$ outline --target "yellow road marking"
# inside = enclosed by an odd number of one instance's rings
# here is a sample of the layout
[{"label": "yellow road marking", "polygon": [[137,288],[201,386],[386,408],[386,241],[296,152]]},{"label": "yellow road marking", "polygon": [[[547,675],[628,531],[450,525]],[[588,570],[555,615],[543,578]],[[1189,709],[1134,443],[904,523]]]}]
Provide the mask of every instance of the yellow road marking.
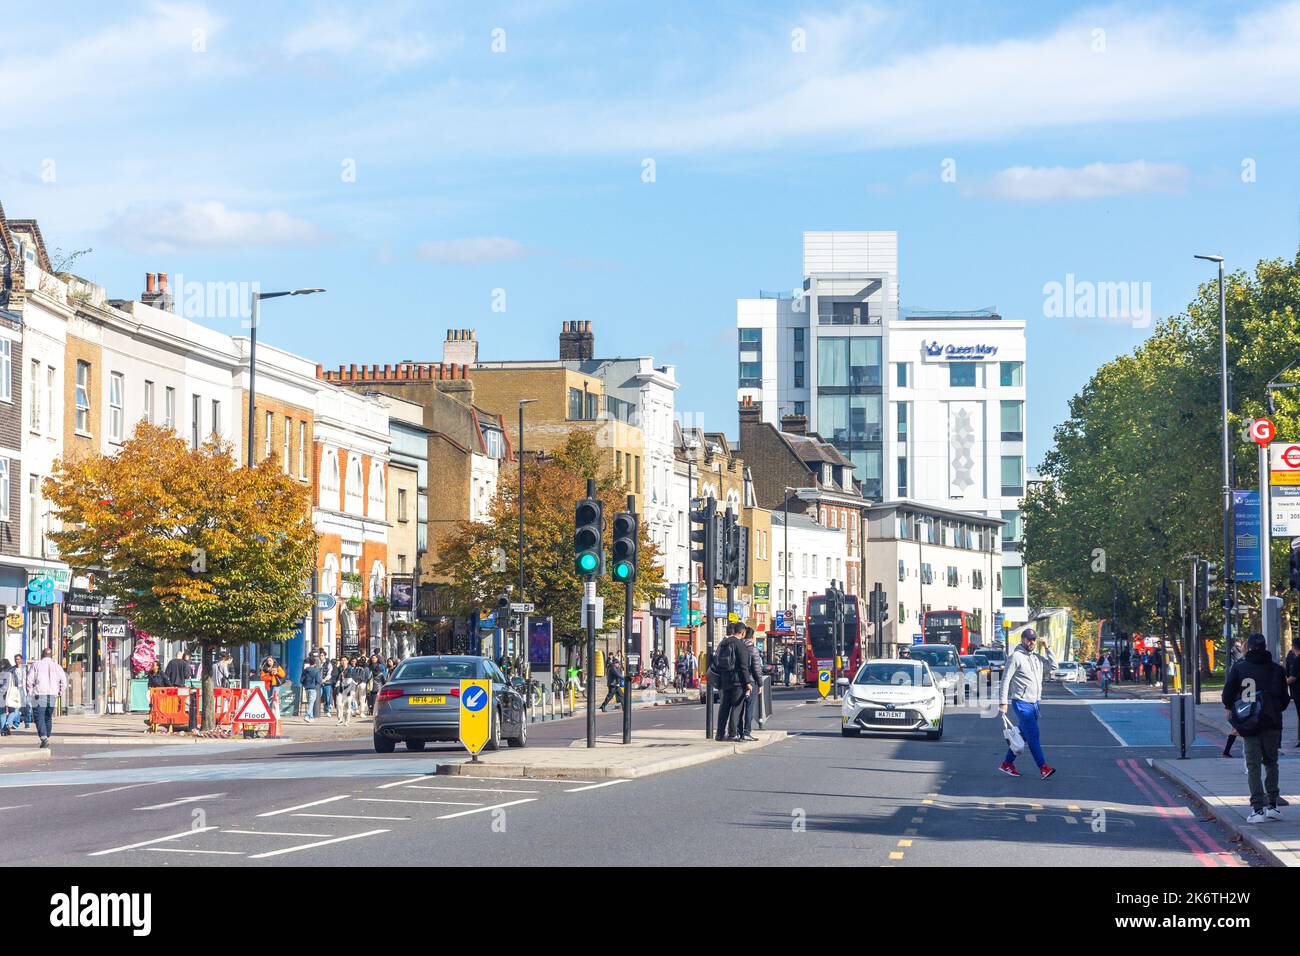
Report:
[{"label": "yellow road marking", "polygon": [[904,853],[900,851],[892,851],[889,855],[889,859],[894,860],[900,860],[904,858]]},{"label": "yellow road marking", "polygon": [[900,839],[897,845],[900,847],[910,847],[913,842],[911,839]]}]

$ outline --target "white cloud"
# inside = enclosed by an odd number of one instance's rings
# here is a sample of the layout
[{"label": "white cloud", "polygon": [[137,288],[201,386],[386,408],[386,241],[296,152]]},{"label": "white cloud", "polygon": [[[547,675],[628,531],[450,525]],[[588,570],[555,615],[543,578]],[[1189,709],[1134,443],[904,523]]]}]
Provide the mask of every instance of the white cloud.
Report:
[{"label": "white cloud", "polygon": [[282,44],[283,51],[288,57],[326,56],[364,59],[367,65],[377,63],[389,69],[410,65],[433,57],[456,44],[458,37],[450,36],[431,39],[422,31],[403,26],[396,12],[371,9],[361,18],[355,10],[324,15],[287,35]]},{"label": "white cloud", "polygon": [[484,237],[450,240],[429,241],[419,245],[417,255],[423,259],[439,263],[473,264],[519,258],[529,254],[532,250],[516,240],[497,237]]},{"label": "white cloud", "polygon": [[175,203],[133,203],[113,218],[103,231],[109,238],[121,240],[144,252],[170,253],[178,251],[235,249],[243,246],[306,243],[320,240],[321,232],[315,225],[279,210],[253,211],[231,209],[220,201]]},{"label": "white cloud", "polygon": [[1188,170],[1179,163],[1151,163],[1139,160],[1125,163],[1110,163],[1098,162],[1075,168],[1059,166],[1049,167],[1016,166],[1001,170],[993,178],[989,188],[992,194],[1001,198],[1030,201],[1088,199],[1137,193],[1178,191],[1189,176]]}]

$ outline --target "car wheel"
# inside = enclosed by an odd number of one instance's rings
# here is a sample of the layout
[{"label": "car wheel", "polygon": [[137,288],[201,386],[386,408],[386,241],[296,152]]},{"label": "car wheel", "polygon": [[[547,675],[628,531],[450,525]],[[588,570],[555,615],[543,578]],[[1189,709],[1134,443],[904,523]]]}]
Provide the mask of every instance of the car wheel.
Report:
[{"label": "car wheel", "polygon": [[384,754],[390,754],[395,751],[396,741],[377,735],[373,735],[373,742],[375,751]]},{"label": "car wheel", "polygon": [[426,742],[423,740],[408,740],[405,741],[405,749],[409,752],[419,752],[424,750]]},{"label": "car wheel", "polygon": [[528,723],[525,718],[520,725],[520,731],[518,736],[507,738],[508,744],[512,747],[525,747],[527,744],[527,729]]},{"label": "car wheel", "polygon": [[501,746],[500,723],[500,715],[498,710],[494,710],[492,715],[490,727],[490,735],[485,748],[490,751],[495,751],[499,750]]},{"label": "car wheel", "polygon": [[927,731],[926,736],[928,740],[937,740],[941,738],[943,733],[943,721],[941,720],[938,729]]},{"label": "car wheel", "polygon": [[861,732],[859,728],[842,727],[841,732],[843,737],[859,737]]}]

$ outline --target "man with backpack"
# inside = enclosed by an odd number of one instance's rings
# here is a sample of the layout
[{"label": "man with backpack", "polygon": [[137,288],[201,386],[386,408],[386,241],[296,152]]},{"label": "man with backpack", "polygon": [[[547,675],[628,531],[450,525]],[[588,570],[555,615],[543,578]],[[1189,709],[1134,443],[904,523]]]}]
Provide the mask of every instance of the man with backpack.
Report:
[{"label": "man with backpack", "polygon": [[745,696],[753,690],[749,673],[751,658],[741,636],[745,625],[732,621],[727,627],[727,635],[715,650],[709,678],[718,685],[719,701],[715,738],[718,742],[743,740],[737,729]]},{"label": "man with backpack", "polygon": [[1282,819],[1279,804],[1279,772],[1278,761],[1282,732],[1282,717],[1288,703],[1286,672],[1271,658],[1264,635],[1257,633],[1249,636],[1245,656],[1232,666],[1227,675],[1222,694],[1222,701],[1229,721],[1243,741],[1250,792],[1251,810],[1246,822],[1254,824]]}]

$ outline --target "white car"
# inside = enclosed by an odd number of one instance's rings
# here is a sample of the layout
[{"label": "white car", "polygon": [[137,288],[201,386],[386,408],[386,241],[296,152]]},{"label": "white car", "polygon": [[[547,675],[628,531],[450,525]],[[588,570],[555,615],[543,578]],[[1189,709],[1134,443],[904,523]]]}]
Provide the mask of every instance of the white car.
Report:
[{"label": "white car", "polygon": [[1058,663],[1057,667],[1051,672],[1051,679],[1063,682],[1083,682],[1087,681],[1086,672],[1077,662],[1067,661]]},{"label": "white car", "polygon": [[935,740],[942,736],[946,694],[936,681],[928,663],[919,659],[882,659],[865,662],[850,682],[845,678],[841,679],[844,692],[842,703],[842,737],[857,737],[863,732],[892,733],[925,733],[928,739]]}]

